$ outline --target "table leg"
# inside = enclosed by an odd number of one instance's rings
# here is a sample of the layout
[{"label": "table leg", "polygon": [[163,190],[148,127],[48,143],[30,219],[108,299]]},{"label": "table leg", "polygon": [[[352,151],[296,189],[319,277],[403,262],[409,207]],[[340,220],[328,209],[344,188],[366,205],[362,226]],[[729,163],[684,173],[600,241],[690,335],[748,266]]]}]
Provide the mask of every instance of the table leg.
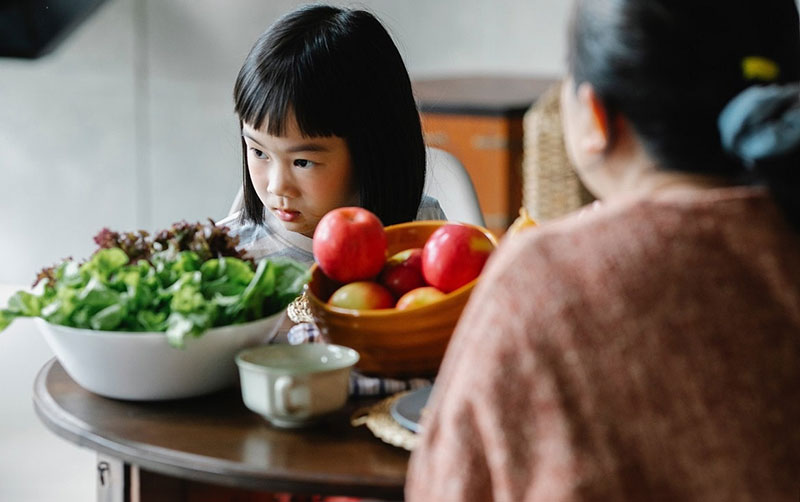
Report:
[{"label": "table leg", "polygon": [[157,473],[143,469],[135,465],[130,465],[130,498],[124,502],[279,502],[272,493],[262,493],[182,479]]},{"label": "table leg", "polygon": [[348,497],[325,497],[317,495],[306,495],[258,492],[182,479],[149,471],[110,457],[98,455],[97,502],[335,502],[381,502],[373,499],[355,499]]},{"label": "table leg", "polygon": [[121,461],[98,453],[97,457],[96,486],[97,486],[96,499],[99,502],[128,502],[130,498],[126,496],[127,491],[128,493],[130,472],[128,465]]},{"label": "table leg", "polygon": [[150,472],[112,457],[98,454],[97,467],[97,502],[181,502],[191,500],[187,495],[185,487],[185,482],[179,479]]}]

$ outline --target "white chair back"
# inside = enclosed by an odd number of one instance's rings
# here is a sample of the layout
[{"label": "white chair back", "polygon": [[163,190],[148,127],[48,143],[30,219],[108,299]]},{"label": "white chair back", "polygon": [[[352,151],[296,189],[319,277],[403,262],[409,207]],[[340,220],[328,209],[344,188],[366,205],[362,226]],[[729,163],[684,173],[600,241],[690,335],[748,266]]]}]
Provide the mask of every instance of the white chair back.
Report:
[{"label": "white chair back", "polygon": [[234,199],[228,212],[228,216],[229,216],[243,209],[244,205],[243,196],[243,188],[240,186],[236,194]]},{"label": "white chair back", "polygon": [[437,148],[427,146],[427,172],[424,192],[438,200],[448,220],[469,223],[485,227],[485,222],[480,207],[477,195],[470,177],[463,165],[454,155]]},{"label": "white chair back", "polygon": [[[485,226],[484,218],[481,212],[477,196],[470,177],[460,161],[453,155],[440,149],[432,147],[427,147],[427,172],[424,192],[438,200],[448,220],[475,224]],[[229,215],[241,210],[243,206],[243,193],[240,187],[229,210]]]}]

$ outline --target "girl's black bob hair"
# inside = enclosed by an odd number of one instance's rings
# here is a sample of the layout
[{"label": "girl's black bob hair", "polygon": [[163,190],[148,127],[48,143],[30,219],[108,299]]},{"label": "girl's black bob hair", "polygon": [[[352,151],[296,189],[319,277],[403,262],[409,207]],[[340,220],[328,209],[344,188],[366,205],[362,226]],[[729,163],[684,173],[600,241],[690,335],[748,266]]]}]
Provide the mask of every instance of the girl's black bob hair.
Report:
[{"label": "girl's black bob hair", "polygon": [[[375,213],[387,225],[414,220],[421,200],[425,177],[426,156],[419,115],[408,74],[400,53],[384,27],[373,15],[365,11],[315,5],[300,8],[278,19],[255,43],[239,72],[234,89],[234,105],[240,121],[260,130],[266,125],[268,134],[282,136],[293,113],[302,134],[311,137],[332,135],[345,138],[352,160],[353,176],[361,206]],[[244,202],[242,219],[263,224],[263,206],[254,189],[248,170],[245,144],[242,139]]]}]

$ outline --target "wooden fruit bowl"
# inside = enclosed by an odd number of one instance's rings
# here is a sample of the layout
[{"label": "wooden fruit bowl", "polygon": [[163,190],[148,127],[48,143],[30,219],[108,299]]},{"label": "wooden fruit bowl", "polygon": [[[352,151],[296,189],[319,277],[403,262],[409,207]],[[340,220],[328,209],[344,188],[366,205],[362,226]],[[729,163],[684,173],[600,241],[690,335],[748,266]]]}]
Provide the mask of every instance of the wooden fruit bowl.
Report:
[{"label": "wooden fruit bowl", "polygon": [[[311,269],[311,277],[306,293],[312,315],[324,338],[333,343],[353,348],[360,353],[360,359],[356,367],[363,373],[377,376],[394,377],[432,376],[437,372],[453,330],[472,291],[479,278],[446,295],[443,299],[427,306],[402,311],[394,309],[366,310],[347,309],[330,306],[326,302],[329,297],[341,284],[330,279],[314,264]],[[386,227],[389,255],[409,248],[422,247],[430,235],[447,221],[421,221],[395,225]],[[482,231],[496,248],[497,240],[490,231],[482,227],[475,227]]]}]

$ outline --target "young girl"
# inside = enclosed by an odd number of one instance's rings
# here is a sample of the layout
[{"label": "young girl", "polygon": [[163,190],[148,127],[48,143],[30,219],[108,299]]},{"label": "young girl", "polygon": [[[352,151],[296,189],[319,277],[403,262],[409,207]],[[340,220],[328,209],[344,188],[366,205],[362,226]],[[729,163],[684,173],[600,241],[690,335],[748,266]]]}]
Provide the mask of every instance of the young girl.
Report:
[{"label": "young girl", "polygon": [[422,194],[425,178],[426,154],[418,113],[407,71],[394,42],[379,21],[369,12],[311,5],[289,13],[272,25],[255,43],[239,72],[234,89],[235,110],[240,120],[243,158],[243,210],[218,223],[229,226],[252,258],[284,256],[312,264],[311,237],[321,217],[333,208],[356,205],[369,209],[387,225],[418,219],[446,219],[437,201]]},{"label": "young girl", "polygon": [[[235,110],[239,118],[242,138],[243,209],[220,222],[239,236],[241,246],[253,259],[287,257],[310,265],[313,261],[312,236],[319,221],[330,209],[356,205],[371,210],[387,225],[419,219],[447,219],[436,200],[423,194],[426,169],[426,152],[418,113],[407,71],[395,44],[381,23],[369,12],[317,5],[300,8],[279,19],[257,40],[241,68],[234,87]],[[406,389],[422,382],[390,381],[379,382],[359,376],[350,382],[362,394],[383,388]],[[300,324],[292,343],[315,338],[318,333],[311,324]],[[306,500],[285,495],[275,495],[278,500]]]},{"label": "young girl", "polygon": [[800,487],[800,152],[800,29],[795,1],[577,0],[569,42],[569,74],[561,95],[567,150],[586,186],[603,201],[595,210],[547,224],[509,241],[494,256],[463,313],[444,360],[423,419],[423,436],[411,456],[405,500],[551,501],[652,500],[711,501],[797,500]]}]

